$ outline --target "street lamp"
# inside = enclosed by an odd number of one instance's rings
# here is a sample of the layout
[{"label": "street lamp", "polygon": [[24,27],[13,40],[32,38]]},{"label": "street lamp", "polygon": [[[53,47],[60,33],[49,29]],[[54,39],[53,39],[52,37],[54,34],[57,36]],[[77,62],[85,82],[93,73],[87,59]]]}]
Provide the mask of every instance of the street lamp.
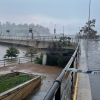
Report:
[{"label": "street lamp", "polygon": [[56,40],[56,25],[55,23],[54,30],[54,36]]},{"label": "street lamp", "polygon": [[88,43],[88,38],[90,37],[88,37],[90,33],[90,12],[91,8],[90,10],[91,4],[91,0],[89,2],[89,10],[88,23],[88,27],[87,40],[87,45]]},{"label": "street lamp", "polygon": [[32,39],[33,41],[33,32],[32,28],[29,28],[29,33],[31,33],[32,35]]},{"label": "street lamp", "polygon": [[7,32],[9,37],[10,37],[10,33],[9,35],[10,30],[6,30],[6,32]]},{"label": "street lamp", "polygon": [[64,25],[63,27],[63,38],[64,36]]}]

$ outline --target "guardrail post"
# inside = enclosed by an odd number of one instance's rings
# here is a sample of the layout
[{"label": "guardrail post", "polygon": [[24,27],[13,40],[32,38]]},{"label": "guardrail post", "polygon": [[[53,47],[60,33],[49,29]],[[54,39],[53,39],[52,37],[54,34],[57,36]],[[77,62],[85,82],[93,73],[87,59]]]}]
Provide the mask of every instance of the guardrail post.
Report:
[{"label": "guardrail post", "polygon": [[61,100],[61,87],[60,85],[55,95],[55,100]]}]

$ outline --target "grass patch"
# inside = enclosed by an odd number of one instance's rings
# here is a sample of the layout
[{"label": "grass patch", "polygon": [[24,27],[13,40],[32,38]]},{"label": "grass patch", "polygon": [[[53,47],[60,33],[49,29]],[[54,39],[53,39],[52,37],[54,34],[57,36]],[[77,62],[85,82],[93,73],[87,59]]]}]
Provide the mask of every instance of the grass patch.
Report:
[{"label": "grass patch", "polygon": [[8,74],[0,76],[0,93],[1,93],[14,87],[27,81],[33,78],[33,76],[26,74],[19,73],[18,75],[12,75]]}]

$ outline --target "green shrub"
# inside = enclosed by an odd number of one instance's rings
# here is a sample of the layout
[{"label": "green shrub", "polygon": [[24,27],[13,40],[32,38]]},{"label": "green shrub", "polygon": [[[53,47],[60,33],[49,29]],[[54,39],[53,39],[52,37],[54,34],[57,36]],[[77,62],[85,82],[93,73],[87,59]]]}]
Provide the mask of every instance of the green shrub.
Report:
[{"label": "green shrub", "polygon": [[62,58],[61,56],[57,62],[58,66],[64,68],[67,64],[70,59],[70,56],[62,56]]},{"label": "green shrub", "polygon": [[[67,64],[71,57],[74,51],[75,50],[69,50],[67,51],[63,52],[65,53],[47,53],[47,65],[54,66],[58,66],[64,68]],[[35,61],[35,63],[42,64],[43,54],[41,54],[41,56],[36,58]]]},{"label": "green shrub", "polygon": [[68,55],[71,56],[72,56],[75,50],[68,50]]},{"label": "green shrub", "polygon": [[41,53],[40,57],[35,57],[37,58],[33,61],[38,64],[42,64],[43,54]]},{"label": "green shrub", "polygon": [[6,55],[5,53],[4,58],[7,58],[12,57],[10,58],[14,57],[17,57],[19,53],[19,50],[15,47],[9,47],[6,51]]},{"label": "green shrub", "polygon": [[62,67],[64,68],[70,59],[74,51],[73,50],[71,51],[69,50],[68,52],[62,53],[61,54],[57,53],[47,53],[47,65],[53,66],[57,66]]},{"label": "green shrub", "polygon": [[47,56],[47,65],[56,66],[58,65],[57,62],[61,55],[61,54],[48,53]]}]

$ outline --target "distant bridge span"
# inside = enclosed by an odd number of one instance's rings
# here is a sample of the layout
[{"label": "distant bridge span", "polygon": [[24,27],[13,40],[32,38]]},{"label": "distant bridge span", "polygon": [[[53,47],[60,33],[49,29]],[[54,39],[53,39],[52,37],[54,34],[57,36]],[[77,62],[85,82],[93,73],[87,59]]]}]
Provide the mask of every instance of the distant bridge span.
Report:
[{"label": "distant bridge span", "polygon": [[[33,46],[39,48],[47,48],[50,42],[51,43],[53,41],[57,41],[61,38],[60,37],[54,36],[34,36],[34,37],[32,40],[31,37],[27,36],[29,37],[23,36],[9,36],[3,35],[1,36],[0,37],[0,43],[5,44],[10,44],[14,45],[12,44],[18,45],[29,46]],[[72,38],[71,37],[71,42],[76,42],[76,39]]]}]

